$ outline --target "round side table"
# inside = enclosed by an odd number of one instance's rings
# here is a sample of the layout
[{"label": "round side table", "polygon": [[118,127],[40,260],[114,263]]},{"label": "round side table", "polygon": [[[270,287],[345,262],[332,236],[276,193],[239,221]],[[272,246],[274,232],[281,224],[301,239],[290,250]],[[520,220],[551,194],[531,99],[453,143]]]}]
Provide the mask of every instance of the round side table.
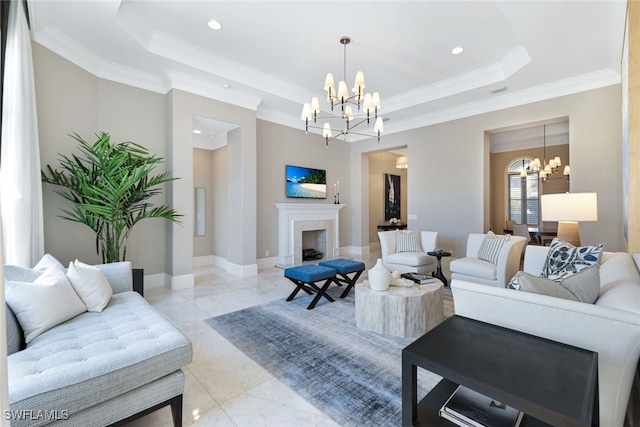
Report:
[{"label": "round side table", "polygon": [[444,257],[448,257],[452,255],[450,252],[438,251],[427,252],[428,255],[433,256],[437,258],[437,268],[435,274],[434,272],[434,277],[438,278],[445,285],[443,286],[448,286],[448,282],[446,278],[442,272],[441,263],[441,259]]}]

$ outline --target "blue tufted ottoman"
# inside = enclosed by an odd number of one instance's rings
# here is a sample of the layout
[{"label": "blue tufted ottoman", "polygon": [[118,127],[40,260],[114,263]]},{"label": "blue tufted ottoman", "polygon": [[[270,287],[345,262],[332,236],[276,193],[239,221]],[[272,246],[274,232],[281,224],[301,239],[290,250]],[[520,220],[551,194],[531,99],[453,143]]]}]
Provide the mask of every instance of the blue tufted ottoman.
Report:
[{"label": "blue tufted ottoman", "polygon": [[[365,269],[365,264],[362,262],[344,259],[334,259],[320,262],[318,265],[332,268],[336,270],[337,274],[334,280],[336,284],[345,283],[347,286],[339,298],[345,298],[353,287],[362,273]],[[351,278],[347,275],[352,273],[356,273]]]},{"label": "blue tufted ottoman", "polygon": [[[312,295],[315,291],[317,294],[307,308],[309,310],[313,309],[322,296],[331,302],[335,301],[332,297],[326,294],[326,291],[330,285],[336,278],[336,269],[317,265],[304,265],[285,269],[284,275],[296,285],[296,289],[290,294],[286,301],[291,301],[297,294],[300,290],[304,290],[307,294]],[[324,280],[326,282],[320,287],[315,283]]]}]

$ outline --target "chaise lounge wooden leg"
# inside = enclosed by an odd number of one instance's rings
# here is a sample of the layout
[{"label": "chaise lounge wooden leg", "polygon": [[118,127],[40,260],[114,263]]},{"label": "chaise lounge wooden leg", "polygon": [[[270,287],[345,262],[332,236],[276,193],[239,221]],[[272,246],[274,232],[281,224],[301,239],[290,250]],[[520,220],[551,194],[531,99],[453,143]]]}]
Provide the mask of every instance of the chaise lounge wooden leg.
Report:
[{"label": "chaise lounge wooden leg", "polygon": [[181,394],[171,399],[171,409],[173,421],[173,427],[182,427],[182,415],[183,399],[183,395]]}]

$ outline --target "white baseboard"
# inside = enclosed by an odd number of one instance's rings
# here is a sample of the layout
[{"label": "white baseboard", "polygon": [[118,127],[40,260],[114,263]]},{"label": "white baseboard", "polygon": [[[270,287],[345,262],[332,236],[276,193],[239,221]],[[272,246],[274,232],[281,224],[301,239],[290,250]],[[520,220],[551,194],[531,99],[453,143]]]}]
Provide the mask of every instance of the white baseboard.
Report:
[{"label": "white baseboard", "polygon": [[171,277],[170,282],[170,289],[174,290],[190,288],[194,287],[195,281],[194,274],[193,273],[189,274]]},{"label": "white baseboard", "polygon": [[242,277],[246,277],[257,276],[258,272],[258,264],[240,265],[227,261],[226,271],[237,276]]}]

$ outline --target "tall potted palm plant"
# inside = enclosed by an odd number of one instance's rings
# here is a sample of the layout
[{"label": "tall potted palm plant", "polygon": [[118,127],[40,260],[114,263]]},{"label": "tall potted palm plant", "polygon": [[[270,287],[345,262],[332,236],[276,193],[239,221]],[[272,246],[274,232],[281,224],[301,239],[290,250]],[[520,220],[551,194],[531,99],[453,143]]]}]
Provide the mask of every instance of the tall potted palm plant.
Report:
[{"label": "tall potted palm plant", "polygon": [[102,258],[103,263],[118,262],[126,259],[128,238],[134,226],[143,219],[152,218],[160,218],[178,222],[180,215],[173,209],[167,206],[153,206],[148,199],[160,193],[162,184],[174,180],[167,171],[152,176],[153,168],[164,162],[163,158],[150,155],[147,149],[133,142],[111,143],[109,134],[104,132],[97,135],[98,139],[92,144],[84,140],[77,134],[69,135],[78,142],[81,154],[68,156],[61,155],[59,169],[52,168],[49,164],[42,172],[42,181],[59,187],[53,191],[73,204],[73,210],[62,209],[64,219],[84,224],[92,229],[96,235],[96,251]]}]

